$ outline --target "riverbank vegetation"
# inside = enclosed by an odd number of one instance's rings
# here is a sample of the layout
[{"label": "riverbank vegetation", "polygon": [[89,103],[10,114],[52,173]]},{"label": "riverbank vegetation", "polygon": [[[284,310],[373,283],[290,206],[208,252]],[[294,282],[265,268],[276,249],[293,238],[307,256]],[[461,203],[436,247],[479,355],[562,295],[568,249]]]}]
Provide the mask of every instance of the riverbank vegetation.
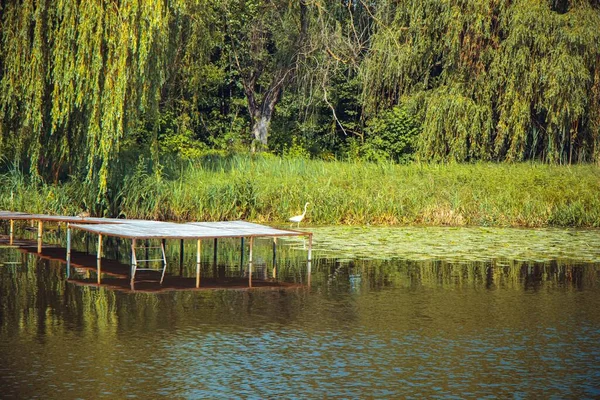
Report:
[{"label": "riverbank vegetation", "polygon": [[523,163],[425,164],[415,163],[400,165],[389,162],[342,162],[280,157],[267,154],[228,156],[212,154],[185,163],[173,162],[163,168],[161,174],[154,173],[150,161],[141,159],[135,168],[124,170],[110,182],[111,189],[103,203],[97,203],[94,194],[81,184],[71,180],[57,185],[37,183],[16,172],[1,175],[0,209],[63,214],[76,214],[84,208],[97,215],[174,220],[207,220],[244,219],[273,223],[285,223],[288,217],[298,214],[306,201],[311,202],[304,224],[382,224],[514,226],[540,227],[553,226],[600,227],[600,169],[593,165],[565,166]]}]

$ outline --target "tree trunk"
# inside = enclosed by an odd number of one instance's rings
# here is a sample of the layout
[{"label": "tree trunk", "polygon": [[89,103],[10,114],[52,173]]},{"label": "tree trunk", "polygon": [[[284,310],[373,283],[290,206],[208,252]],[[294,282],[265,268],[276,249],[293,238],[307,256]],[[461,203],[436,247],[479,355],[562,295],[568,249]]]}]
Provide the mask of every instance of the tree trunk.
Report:
[{"label": "tree trunk", "polygon": [[278,71],[273,80],[269,88],[263,98],[261,103],[257,105],[256,100],[252,85],[244,84],[248,101],[249,112],[251,116],[252,129],[252,133],[254,140],[252,146],[252,152],[260,150],[266,149],[268,144],[268,136],[269,128],[275,107],[279,99],[284,81],[287,74],[287,71]]},{"label": "tree trunk", "polygon": [[266,148],[267,144],[268,144],[267,140],[267,136],[271,118],[271,116],[263,115],[255,119],[252,131],[256,143],[260,143],[261,146]]},{"label": "tree trunk", "polygon": [[252,146],[252,152],[267,149],[269,128],[275,107],[279,100],[284,86],[294,75],[300,47],[305,45],[309,21],[308,17],[307,0],[300,0],[300,34],[295,47],[294,56],[285,63],[275,63],[271,71],[272,75],[270,83],[263,95],[259,82],[265,67],[264,62],[259,59],[255,60],[254,65],[243,69],[234,44],[233,48],[235,61],[241,76],[241,81],[248,101],[247,105],[251,121],[253,141]]},{"label": "tree trunk", "polygon": [[266,149],[268,142],[268,133],[270,124],[276,103],[277,103],[279,96],[277,93],[272,96],[267,96],[260,108],[253,110],[253,121],[252,132],[254,139],[254,143],[252,147],[253,153],[256,149],[256,144],[262,149]]}]

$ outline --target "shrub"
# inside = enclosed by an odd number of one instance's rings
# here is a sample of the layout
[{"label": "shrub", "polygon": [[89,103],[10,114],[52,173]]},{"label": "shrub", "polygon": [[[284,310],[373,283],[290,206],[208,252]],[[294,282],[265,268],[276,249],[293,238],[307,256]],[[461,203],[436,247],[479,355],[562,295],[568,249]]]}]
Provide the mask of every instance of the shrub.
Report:
[{"label": "shrub", "polygon": [[386,159],[390,159],[396,162],[405,163],[412,160],[416,142],[417,136],[420,131],[420,126],[414,117],[403,106],[397,106],[371,119],[367,124],[365,139],[361,152],[363,158],[373,161],[381,161]]}]

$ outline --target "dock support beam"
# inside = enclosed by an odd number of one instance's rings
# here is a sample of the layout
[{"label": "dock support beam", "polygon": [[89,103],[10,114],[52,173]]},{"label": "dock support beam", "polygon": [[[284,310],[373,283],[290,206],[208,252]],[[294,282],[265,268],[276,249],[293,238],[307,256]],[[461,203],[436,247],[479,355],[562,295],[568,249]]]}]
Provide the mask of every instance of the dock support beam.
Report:
[{"label": "dock support beam", "polygon": [[241,237],[240,256],[240,268],[241,272],[243,272],[244,258],[244,237]]},{"label": "dock support beam", "polygon": [[218,273],[217,258],[217,250],[218,242],[217,238],[214,238],[213,244],[214,242],[213,249],[213,276],[214,278],[218,278],[219,277]]},{"label": "dock support beam", "polygon": [[42,251],[42,237],[43,227],[43,223],[40,219],[38,222],[38,227],[37,244],[38,248],[37,249],[38,253],[41,253]]},{"label": "dock support beam", "polygon": [[196,276],[196,288],[200,288],[200,279],[201,259],[201,239],[197,239],[197,257]]},{"label": "dock support beam", "polygon": [[10,222],[10,229],[9,244],[12,245],[13,245],[14,237],[14,220],[11,219]]},{"label": "dock support beam", "polygon": [[273,261],[272,274],[272,278],[275,279],[277,278],[277,270],[276,259],[277,241],[277,237],[273,238]]},{"label": "dock support beam", "polygon": [[66,271],[67,279],[71,278],[70,277],[70,273],[71,255],[71,230],[69,224],[67,224],[67,245],[66,252],[67,250],[66,259]]},{"label": "dock support beam", "polygon": [[134,285],[135,275],[137,267],[137,260],[135,252],[136,243],[136,239],[132,239],[131,250],[131,272],[130,270],[131,279],[130,286],[131,284],[131,289],[134,290]]},{"label": "dock support beam", "polygon": [[253,262],[253,247],[254,237],[250,236],[249,251],[249,287],[252,287],[252,282]]},{"label": "dock support beam", "polygon": [[163,271],[161,277],[160,284],[162,285],[163,283],[166,270],[167,266],[166,254],[165,250],[166,246],[166,239],[162,239],[161,242],[161,246],[163,262]]},{"label": "dock support beam", "polygon": [[313,237],[310,233],[308,240],[308,250],[307,271],[307,284],[309,288],[311,285],[311,279],[312,259],[312,241]]},{"label": "dock support beam", "polygon": [[182,239],[180,239],[180,245],[179,264],[179,276],[181,277],[183,276],[183,272],[184,254],[184,240]]},{"label": "dock support beam", "polygon": [[100,233],[98,237],[97,258],[97,283],[100,284],[101,282],[101,267],[102,247],[102,236]]},{"label": "dock support beam", "polygon": [[214,244],[213,265],[216,270],[217,262],[217,255],[218,243],[218,239],[216,238],[214,238]]}]

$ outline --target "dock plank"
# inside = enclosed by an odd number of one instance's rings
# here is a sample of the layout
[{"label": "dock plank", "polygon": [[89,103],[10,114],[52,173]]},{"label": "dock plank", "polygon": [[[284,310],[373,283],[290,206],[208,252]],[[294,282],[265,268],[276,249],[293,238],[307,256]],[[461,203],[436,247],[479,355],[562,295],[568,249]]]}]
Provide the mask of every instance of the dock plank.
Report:
[{"label": "dock plank", "polygon": [[0,220],[31,220],[69,223],[71,228],[103,235],[133,239],[195,239],[218,238],[267,237],[290,236],[311,236],[311,233],[280,229],[264,225],[239,220],[235,221],[203,222],[180,223],[148,220],[104,218],[35,214],[0,210]]}]

